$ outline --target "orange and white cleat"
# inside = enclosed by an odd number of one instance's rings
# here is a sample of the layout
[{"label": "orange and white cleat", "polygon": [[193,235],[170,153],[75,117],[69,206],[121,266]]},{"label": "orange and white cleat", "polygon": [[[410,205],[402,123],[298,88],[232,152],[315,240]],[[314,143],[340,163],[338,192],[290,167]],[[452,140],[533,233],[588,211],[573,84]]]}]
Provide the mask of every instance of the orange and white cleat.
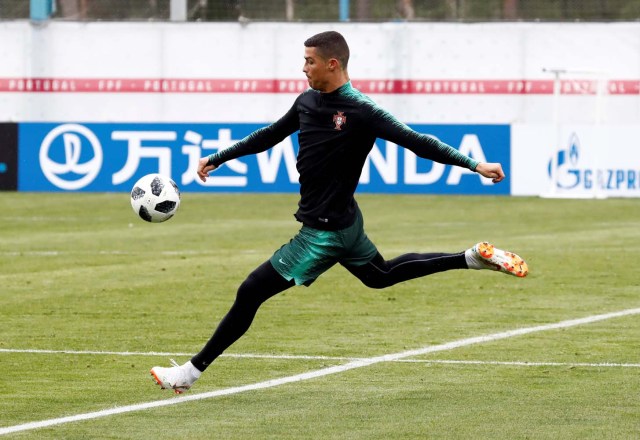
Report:
[{"label": "orange and white cleat", "polygon": [[467,263],[470,269],[486,269],[497,270],[514,276],[522,278],[528,276],[528,265],[521,257],[514,253],[496,248],[491,243],[485,242],[480,242],[465,252]]}]

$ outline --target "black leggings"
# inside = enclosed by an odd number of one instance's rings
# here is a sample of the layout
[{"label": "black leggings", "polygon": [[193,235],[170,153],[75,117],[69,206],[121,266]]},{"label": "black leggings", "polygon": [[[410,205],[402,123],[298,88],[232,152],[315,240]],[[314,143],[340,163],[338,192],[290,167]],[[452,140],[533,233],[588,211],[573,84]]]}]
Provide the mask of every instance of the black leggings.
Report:
[{"label": "black leggings", "polygon": [[[260,306],[269,298],[291,287],[295,284],[293,280],[287,281],[274,269],[270,262],[266,261],[251,273],[238,289],[235,301],[228,313],[222,320],[213,335],[200,352],[193,357],[191,361],[196,368],[203,371],[225,350],[243,335],[249,328]],[[439,253],[421,254],[417,253],[405,254],[391,260],[385,260],[379,253],[368,263],[361,266],[345,266],[349,271],[363,282],[368,287],[379,289],[394,285],[400,282],[452,269],[468,269],[463,253],[453,254]]]}]

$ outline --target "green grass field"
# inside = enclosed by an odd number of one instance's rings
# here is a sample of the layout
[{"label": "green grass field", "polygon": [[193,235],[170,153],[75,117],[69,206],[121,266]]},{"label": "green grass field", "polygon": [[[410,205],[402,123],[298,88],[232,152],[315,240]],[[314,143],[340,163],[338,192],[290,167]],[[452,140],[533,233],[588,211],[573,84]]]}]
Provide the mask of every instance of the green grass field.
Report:
[{"label": "green grass field", "polygon": [[[164,224],[147,224],[133,216],[127,194],[0,194],[0,430],[17,425],[132,406],[128,412],[10,433],[2,437],[29,439],[640,439],[640,283],[635,264],[640,258],[640,206],[637,200],[546,200],[534,198],[359,195],[368,234],[387,258],[409,251],[460,251],[483,239],[521,254],[529,263],[530,275],[525,280],[487,271],[450,271],[381,290],[369,290],[338,265],[308,288],[296,287],[265,303],[249,332],[208,370],[189,393],[182,397],[157,389],[148,372],[153,365],[168,365],[169,356],[182,363],[202,346],[232,302],[239,282],[299,230],[293,216],[297,195],[185,195],[177,217]],[[183,402],[181,398],[347,365],[354,358],[374,358],[432,346],[442,348],[430,353],[364,365],[318,377],[265,388]],[[626,316],[476,342],[471,338],[631,309]],[[135,406],[151,402],[172,402],[157,409]],[[454,341],[468,341],[461,346],[441,346]]]}]

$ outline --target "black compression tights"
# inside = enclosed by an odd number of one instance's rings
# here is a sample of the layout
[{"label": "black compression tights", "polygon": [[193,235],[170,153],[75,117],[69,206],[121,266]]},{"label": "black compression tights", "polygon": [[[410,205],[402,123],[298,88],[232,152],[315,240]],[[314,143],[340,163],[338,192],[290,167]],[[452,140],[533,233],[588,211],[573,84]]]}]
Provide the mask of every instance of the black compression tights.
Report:
[{"label": "black compression tights", "polygon": [[270,262],[266,261],[251,273],[238,289],[235,301],[228,313],[222,320],[213,335],[200,352],[193,357],[191,361],[194,366],[202,371],[227,348],[243,335],[249,328],[259,307],[264,301],[294,285],[294,280],[286,281],[273,267]]},{"label": "black compression tights", "polygon": [[[270,262],[266,261],[249,275],[239,288],[234,303],[228,313],[222,320],[213,335],[200,352],[193,357],[191,361],[196,368],[203,371],[225,350],[245,333],[249,328],[259,307],[268,299],[294,285],[294,280],[286,281],[273,267]],[[361,266],[346,268],[354,275],[362,281],[366,286],[379,289],[394,285],[400,282],[452,269],[467,269],[464,253],[454,254],[437,253],[425,254],[412,253],[403,255],[391,260],[386,260],[378,253],[371,262]]]},{"label": "black compression tights", "polygon": [[390,260],[385,260],[379,253],[368,263],[361,266],[345,266],[348,270],[370,288],[380,289],[394,285],[400,282],[425,276],[444,271],[455,269],[468,269],[464,253],[453,254],[441,253],[433,253],[425,254],[413,253],[405,254]]}]

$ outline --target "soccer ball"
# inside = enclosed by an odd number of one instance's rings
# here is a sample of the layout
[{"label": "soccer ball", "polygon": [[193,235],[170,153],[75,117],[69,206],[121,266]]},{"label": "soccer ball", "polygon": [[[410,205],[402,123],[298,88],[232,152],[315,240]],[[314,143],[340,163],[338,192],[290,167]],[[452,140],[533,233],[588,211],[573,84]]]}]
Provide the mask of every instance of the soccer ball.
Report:
[{"label": "soccer ball", "polygon": [[180,192],[174,181],[167,177],[159,174],[148,174],[138,180],[135,184],[131,192],[131,205],[135,213],[141,218],[146,221],[156,223],[163,222],[173,217],[180,205]]}]

